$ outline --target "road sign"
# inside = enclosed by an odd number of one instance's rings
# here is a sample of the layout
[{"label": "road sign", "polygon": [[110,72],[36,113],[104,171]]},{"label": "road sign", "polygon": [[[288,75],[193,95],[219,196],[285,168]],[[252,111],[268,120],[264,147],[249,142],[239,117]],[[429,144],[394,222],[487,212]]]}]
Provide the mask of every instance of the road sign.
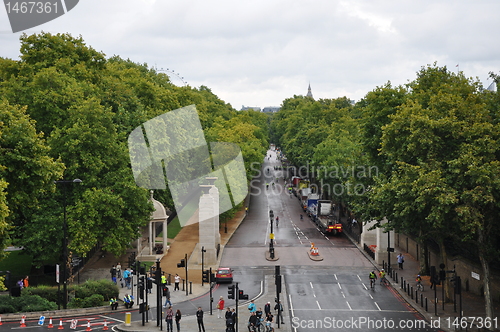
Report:
[{"label": "road sign", "polygon": [[76,329],[78,324],[78,320],[77,319],[73,319],[71,322],[70,327],[72,329]]},{"label": "road sign", "polygon": [[42,326],[44,324],[45,316],[40,316],[38,323],[38,325]]},{"label": "road sign", "polygon": [[270,239],[274,239],[275,237],[274,238],[274,233],[270,233]]}]

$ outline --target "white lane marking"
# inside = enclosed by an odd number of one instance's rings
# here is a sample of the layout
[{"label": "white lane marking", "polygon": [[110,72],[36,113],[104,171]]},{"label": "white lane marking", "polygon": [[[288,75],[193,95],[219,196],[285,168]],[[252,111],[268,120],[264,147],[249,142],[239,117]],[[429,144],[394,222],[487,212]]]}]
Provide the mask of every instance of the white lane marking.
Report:
[{"label": "white lane marking", "polygon": [[369,290],[368,289],[364,283],[362,283],[362,284],[365,289],[365,290]]},{"label": "white lane marking", "polygon": [[339,288],[342,289],[341,285],[340,284],[339,282],[338,284]]},{"label": "white lane marking", "polygon": [[318,306],[319,310],[322,310],[320,305],[318,301],[316,301],[316,302]]},{"label": "white lane marking", "polygon": [[359,275],[357,275],[358,279],[361,281],[362,281]]},{"label": "white lane marking", "polygon": [[335,280],[338,280],[337,276],[335,275],[337,274],[334,274]]},{"label": "white lane marking", "polygon": [[378,304],[376,303],[378,302],[374,302],[379,311],[382,311]]},{"label": "white lane marking", "polygon": [[310,285],[313,290],[314,288],[312,282],[310,282]]},{"label": "white lane marking", "polygon": [[292,301],[291,294],[289,294],[290,309],[292,317],[294,317],[294,310]]},{"label": "white lane marking", "polygon": [[349,310],[352,310],[352,308],[347,300],[346,302],[349,308]]},{"label": "white lane marking", "polygon": [[372,295],[370,294],[368,294],[372,300],[374,299]]},{"label": "white lane marking", "polygon": [[345,294],[342,292],[341,293],[344,298],[346,298]]}]

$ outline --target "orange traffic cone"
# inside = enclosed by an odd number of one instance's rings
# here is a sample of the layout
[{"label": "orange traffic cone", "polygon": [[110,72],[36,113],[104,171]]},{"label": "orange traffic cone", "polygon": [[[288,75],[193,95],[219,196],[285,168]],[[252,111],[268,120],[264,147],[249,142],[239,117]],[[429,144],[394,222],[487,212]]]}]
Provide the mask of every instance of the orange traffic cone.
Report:
[{"label": "orange traffic cone", "polygon": [[49,321],[49,325],[46,327],[50,328],[53,328],[54,326],[53,327],[52,317],[50,317]]},{"label": "orange traffic cone", "polygon": [[63,324],[62,318],[61,317],[60,322],[58,329],[64,329]]},{"label": "orange traffic cone", "polygon": [[26,327],[25,320],[26,316],[24,314],[21,319],[20,326],[21,327]]},{"label": "orange traffic cone", "polygon": [[1,317],[1,314],[0,317],[0,326],[3,325]]},{"label": "orange traffic cone", "polygon": [[90,324],[90,322],[88,319],[87,327],[85,331],[92,331]]},{"label": "orange traffic cone", "polygon": [[104,325],[103,330],[108,330],[107,322],[108,321],[104,320]]}]

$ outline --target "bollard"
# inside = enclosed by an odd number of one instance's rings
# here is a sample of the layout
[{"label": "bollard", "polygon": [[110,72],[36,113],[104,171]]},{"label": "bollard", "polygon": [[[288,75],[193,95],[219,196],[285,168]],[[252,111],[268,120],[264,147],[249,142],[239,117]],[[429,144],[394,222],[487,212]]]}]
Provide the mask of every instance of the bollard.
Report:
[{"label": "bollard", "polygon": [[425,301],[425,311],[428,312],[428,300],[426,296]]},{"label": "bollard", "polygon": [[189,294],[192,294],[192,281],[191,282],[190,280],[189,285],[190,283]]},{"label": "bollard", "polygon": [[185,291],[185,286],[186,280],[182,279],[182,291]]},{"label": "bollard", "polygon": [[411,299],[413,299],[413,286],[410,286],[409,288],[411,296]]},{"label": "bollard", "polygon": [[125,326],[131,326],[131,314],[130,312],[126,312],[125,315]]},{"label": "bollard", "polygon": [[425,306],[424,305],[423,300],[423,295],[421,292],[420,297],[421,307]]},{"label": "bollard", "polygon": [[401,286],[403,289],[403,277],[401,277]]},{"label": "bollard", "polygon": [[398,275],[396,271],[395,274],[395,282],[398,283]]},{"label": "bollard", "polygon": [[418,291],[416,288],[415,293],[415,299],[417,305],[419,303],[418,298]]}]

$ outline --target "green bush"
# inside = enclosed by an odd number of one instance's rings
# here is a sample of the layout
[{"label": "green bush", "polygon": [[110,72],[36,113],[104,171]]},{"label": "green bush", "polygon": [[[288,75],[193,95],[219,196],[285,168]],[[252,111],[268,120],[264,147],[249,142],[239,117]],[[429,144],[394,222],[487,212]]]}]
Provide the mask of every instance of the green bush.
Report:
[{"label": "green bush", "polygon": [[75,286],[75,297],[80,298],[86,298],[91,296],[95,294],[99,294],[103,296],[104,299],[108,299],[112,297],[118,297],[119,291],[118,287],[110,280],[103,279],[101,280],[88,280],[83,284],[79,286]]},{"label": "green bush", "polygon": [[56,302],[57,304],[58,298],[58,291],[57,287],[52,286],[40,285],[36,287],[33,287],[23,288],[22,293],[23,296],[28,295],[37,295],[48,300],[52,302]]},{"label": "green bush", "polygon": [[83,299],[79,298],[72,298],[68,304],[68,308],[83,308]]},{"label": "green bush", "polygon": [[104,304],[104,297],[100,294],[95,294],[91,296],[84,299],[83,302],[83,307],[85,308],[90,307],[94,307],[103,306]]},{"label": "green bush", "polygon": [[6,295],[4,296],[0,296],[0,313],[30,312],[37,311],[56,310],[57,308],[56,303],[47,300],[37,295],[24,295],[20,297],[11,297]]}]

